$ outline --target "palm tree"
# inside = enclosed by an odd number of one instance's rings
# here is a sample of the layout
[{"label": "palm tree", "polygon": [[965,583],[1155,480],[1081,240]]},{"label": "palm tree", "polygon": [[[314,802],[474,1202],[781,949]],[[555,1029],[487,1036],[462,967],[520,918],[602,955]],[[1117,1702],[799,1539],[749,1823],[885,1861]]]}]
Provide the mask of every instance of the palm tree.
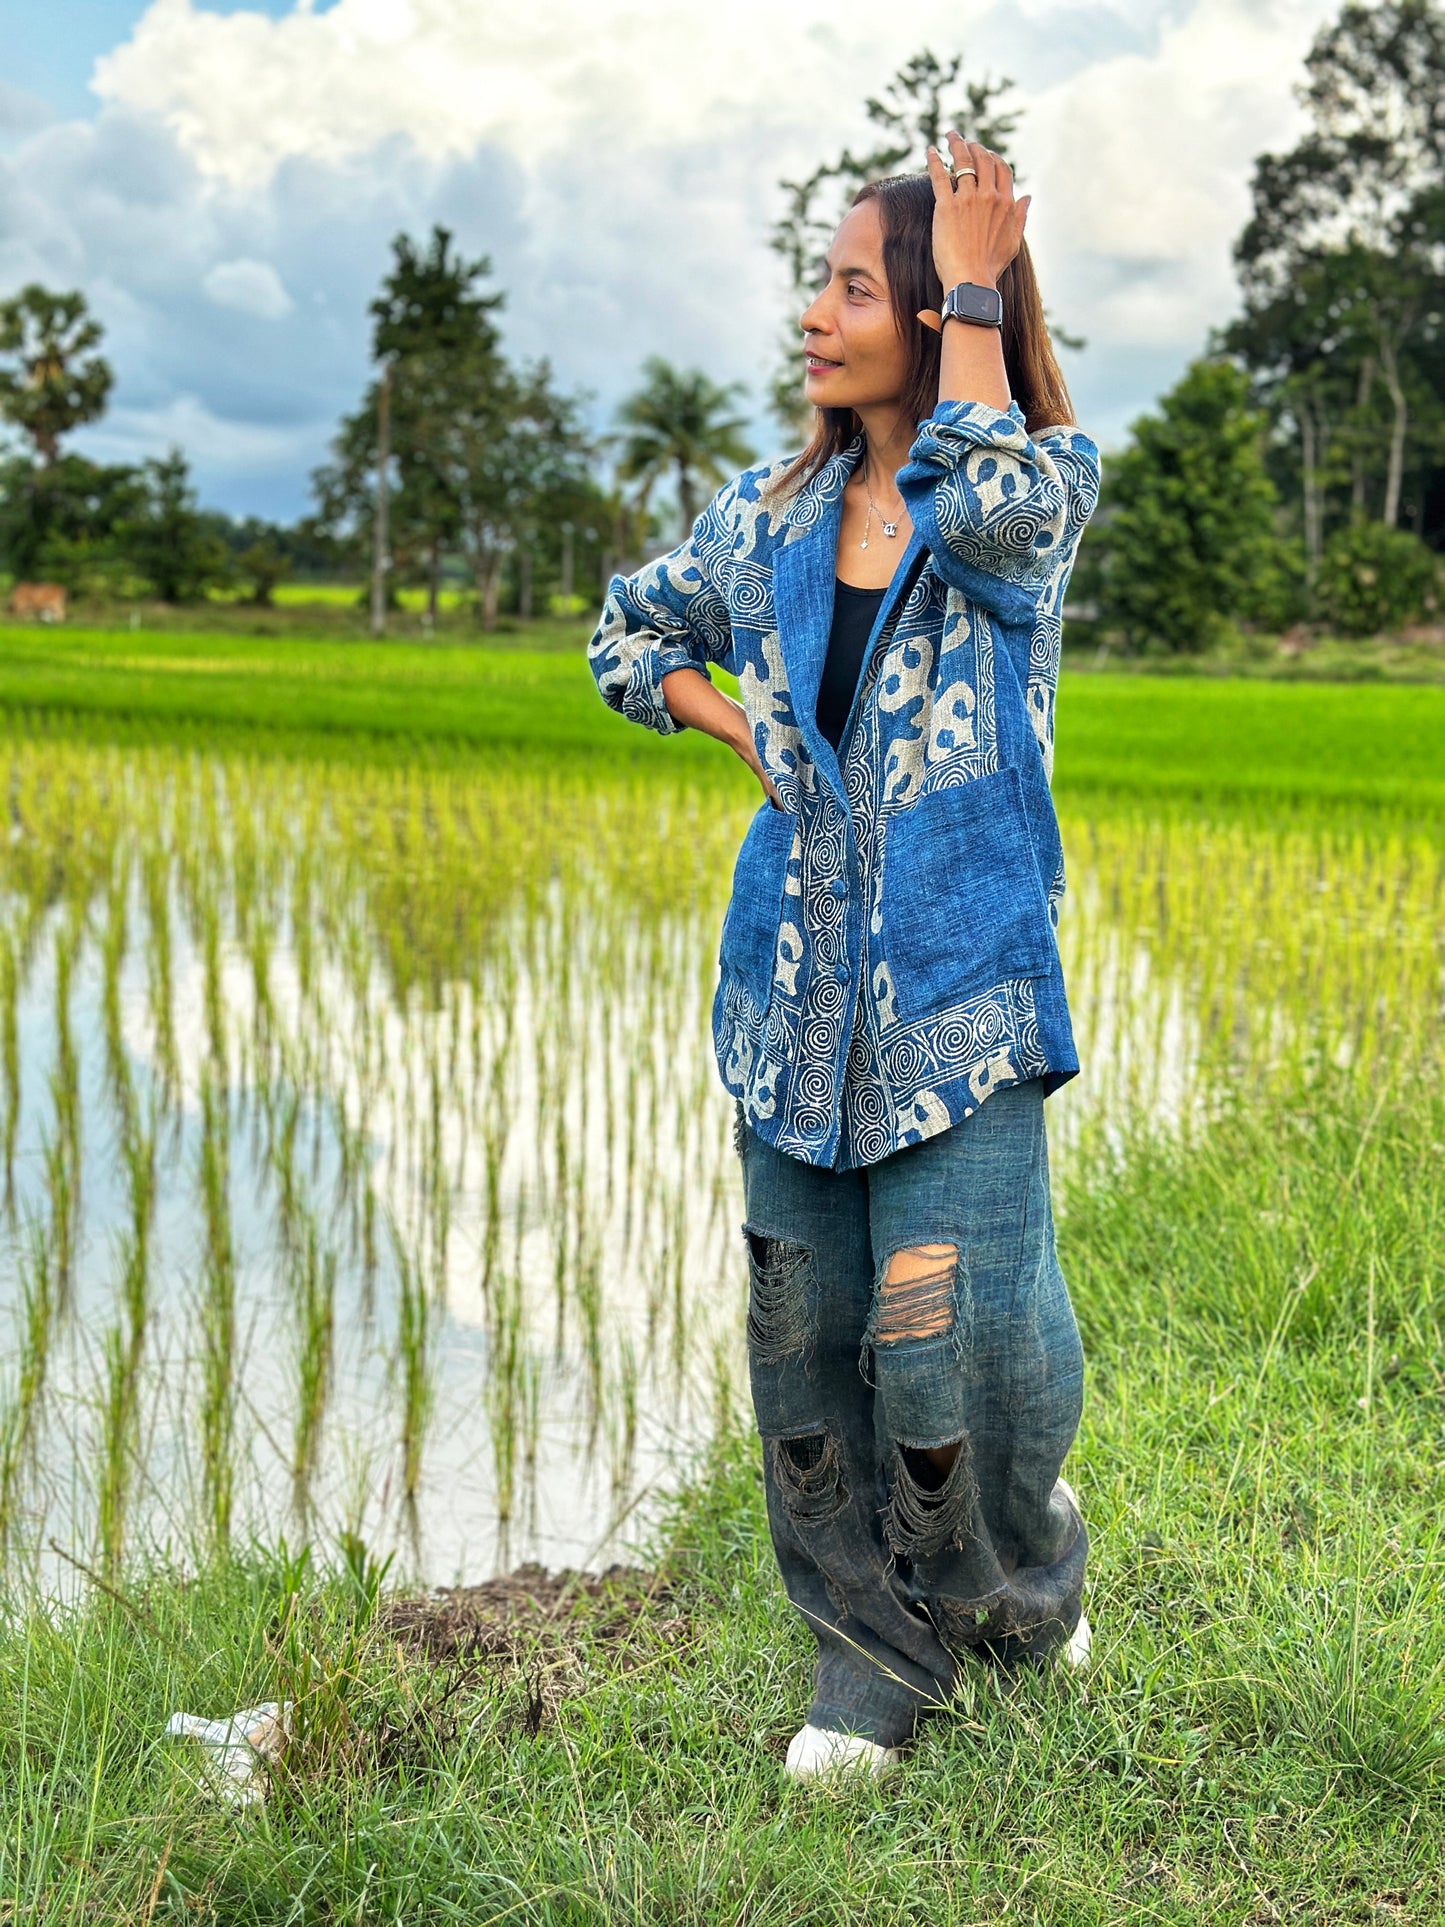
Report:
[{"label": "palm tree", "polygon": [[669,471],[675,475],[683,533],[688,533],[697,514],[699,484],[720,485],[730,473],[752,460],[752,451],[740,435],[744,419],[729,412],[743,385],[718,386],[699,370],[680,370],[655,355],[644,363],[644,385],[621,405],[617,415],[623,427],[618,465],[619,478],[639,484],[639,505],[644,507],[655,483]]}]

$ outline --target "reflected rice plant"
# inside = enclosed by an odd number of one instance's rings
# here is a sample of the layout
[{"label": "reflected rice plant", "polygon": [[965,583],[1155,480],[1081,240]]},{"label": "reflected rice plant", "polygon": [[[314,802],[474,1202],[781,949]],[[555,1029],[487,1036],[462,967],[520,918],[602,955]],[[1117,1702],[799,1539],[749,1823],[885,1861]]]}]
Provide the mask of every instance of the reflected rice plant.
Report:
[{"label": "reflected rice plant", "polygon": [[[744,1394],[740,1183],[708,1029],[718,926],[750,799],[647,775],[560,774],[519,763],[472,773],[76,745],[14,734],[0,746],[14,833],[0,852],[0,1108],[9,1204],[0,1246],[0,1304],[16,1327],[0,1422],[0,1530],[32,1553],[53,1533],[118,1569],[129,1545],[277,1538],[293,1515],[319,1540],[345,1532],[435,1580],[478,1577],[515,1554],[566,1564],[610,1555],[641,1504]],[[1085,1072],[1049,1106],[1055,1157],[1069,1158],[1090,1134],[1208,1115],[1223,1093],[1291,1086],[1327,1062],[1369,1087],[1440,1049],[1445,870],[1437,842],[1384,824],[1371,833],[1064,811],[1071,884],[1059,932]],[[67,1436],[58,1389],[99,1415],[99,1451]]]}]

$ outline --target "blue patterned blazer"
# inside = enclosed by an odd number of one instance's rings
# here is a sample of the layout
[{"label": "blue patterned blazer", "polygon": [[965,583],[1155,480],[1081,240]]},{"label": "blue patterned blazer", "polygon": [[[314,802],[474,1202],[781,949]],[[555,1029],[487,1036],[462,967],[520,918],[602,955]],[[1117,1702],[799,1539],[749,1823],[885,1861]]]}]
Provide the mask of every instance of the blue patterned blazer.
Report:
[{"label": "blue patterned blazer", "polygon": [[751,468],[719,491],[681,547],[612,585],[588,657],[605,702],[664,735],[675,731],[660,686],[672,670],[718,663],[735,674],[760,758],[785,807],[760,806],[740,849],[722,936],[712,1027],[721,1075],[755,1131],[787,1155],[839,1170],[871,1164],[972,1114],[994,1090],[1040,1076],[1050,1091],[1078,1070],[1055,935],[1064,864],[1049,788],[1064,587],[1100,481],[1096,446],[1071,427],[1028,434],[1020,408],[945,401],[923,424],[898,481],[915,529],[879,611],[838,755],[819,731],[814,714],[831,624],[842,492],[863,451],[861,438],[790,495],[770,491],[785,463]]}]

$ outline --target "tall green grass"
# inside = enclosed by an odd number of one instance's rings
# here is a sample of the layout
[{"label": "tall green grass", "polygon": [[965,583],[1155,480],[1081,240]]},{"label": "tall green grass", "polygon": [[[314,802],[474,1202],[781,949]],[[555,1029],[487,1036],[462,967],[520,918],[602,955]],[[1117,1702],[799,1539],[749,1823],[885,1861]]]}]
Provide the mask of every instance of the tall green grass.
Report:
[{"label": "tall green grass", "polygon": [[[1404,1083],[1362,1115],[1336,1075],[1293,1104],[1229,1108],[1200,1139],[1149,1139],[1080,1166],[1063,1191],[1062,1250],[1091,1361],[1087,1418],[1070,1466],[1090,1520],[1095,1663],[1088,1676],[1027,1679],[1008,1697],[986,1670],[968,1672],[953,1716],[930,1724],[895,1780],[833,1796],[788,1786],[777,1760],[807,1698],[808,1647],[770,1568],[755,1448],[738,1432],[715,1440],[649,1553],[666,1582],[652,1606],[579,1603],[559,1624],[528,1619],[447,1661],[395,1642],[375,1598],[340,1560],[328,1571],[256,1551],[186,1576],[155,1565],[133,1572],[120,1601],[99,1591],[59,1613],[12,1601],[0,1640],[0,1771],[9,1821],[0,1842],[0,1890],[18,1919],[182,1917],[198,1909],[240,1924],[294,1919],[579,1922],[1072,1922],[1435,1921],[1445,1901],[1445,1629],[1438,1496],[1445,1111],[1436,1082]],[[215,1712],[287,1691],[300,1693],[309,1713],[264,1815],[238,1822],[206,1804],[157,1735],[174,1705]]]}]

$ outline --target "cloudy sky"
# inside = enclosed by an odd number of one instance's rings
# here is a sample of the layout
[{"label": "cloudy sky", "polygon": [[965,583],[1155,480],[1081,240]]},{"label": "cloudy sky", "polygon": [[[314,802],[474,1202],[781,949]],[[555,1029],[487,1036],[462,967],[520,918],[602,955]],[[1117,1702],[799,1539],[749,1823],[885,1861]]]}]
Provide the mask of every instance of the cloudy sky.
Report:
[{"label": "cloudy sky", "polygon": [[[848,0],[256,0],[0,0],[0,295],[30,280],[83,288],[104,324],[117,380],[109,415],[84,444],[104,459],[133,459],[177,442],[189,453],[208,503],[288,519],[306,508],[308,473],[366,378],[367,308],[397,231],[447,223],[469,253],[488,253],[507,296],[506,335],[519,355],[548,355],[566,384],[587,389],[599,428],[649,352],[764,390],[785,295],[765,235],[780,206],[777,183],[865,133],[861,102],[922,46],[966,53],[970,73],[1011,76],[1024,117],[1014,148],[1034,198],[1029,232],[1051,312],[1089,345],[1065,359],[1081,420],[1108,448],[1232,311],[1229,243],[1245,217],[1251,157],[1293,136],[1301,57],[1336,0],[915,0],[907,7]],[[755,398],[759,452],[776,442]]]}]

